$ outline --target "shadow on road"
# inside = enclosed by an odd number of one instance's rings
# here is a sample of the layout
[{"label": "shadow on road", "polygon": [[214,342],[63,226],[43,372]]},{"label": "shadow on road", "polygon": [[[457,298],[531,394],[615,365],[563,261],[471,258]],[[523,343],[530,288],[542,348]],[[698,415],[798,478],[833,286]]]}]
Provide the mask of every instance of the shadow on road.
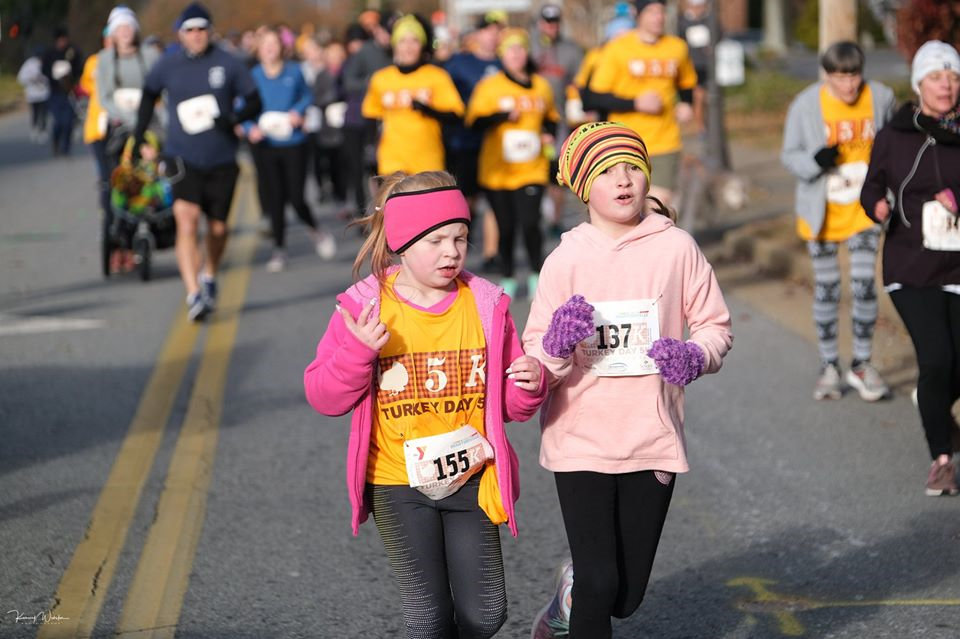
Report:
[{"label": "shadow on road", "polygon": [[[659,579],[653,579],[645,602],[632,618],[618,624],[615,637],[661,636],[676,639],[739,637],[762,639],[787,636],[823,637],[842,636],[904,637],[922,629],[923,637],[945,639],[960,634],[960,606],[935,605],[934,599],[959,598],[955,587],[947,594],[928,595],[956,577],[955,566],[960,565],[960,545],[947,513],[949,505],[941,501],[916,516],[899,535],[873,543],[850,539],[836,529],[813,526],[794,527],[737,554],[725,556]],[[870,620],[891,610],[896,605],[897,626],[890,625],[888,634],[877,634],[878,622]],[[871,631],[855,629],[857,624],[870,622]],[[926,598],[932,605],[920,605]],[[853,626],[852,634],[842,633]]]}]

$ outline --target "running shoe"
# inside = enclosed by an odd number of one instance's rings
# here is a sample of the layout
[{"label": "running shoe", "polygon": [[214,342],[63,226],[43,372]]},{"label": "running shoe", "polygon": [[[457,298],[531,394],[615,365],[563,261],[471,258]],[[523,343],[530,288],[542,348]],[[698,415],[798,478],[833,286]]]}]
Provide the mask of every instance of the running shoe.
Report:
[{"label": "running shoe", "polygon": [[284,252],[280,250],[276,250],[266,264],[266,271],[272,273],[278,273],[284,271],[286,267],[286,256]]},{"label": "running shoe", "polygon": [[877,401],[883,398],[889,394],[889,389],[875,367],[869,362],[861,362],[847,371],[846,377],[846,381],[852,388],[856,390],[862,399],[869,402]]},{"label": "running shoe", "polygon": [[218,291],[217,286],[217,282],[213,276],[205,274],[201,274],[198,279],[199,284],[201,289],[201,293],[205,300],[209,310],[213,310],[216,306],[217,295]]},{"label": "running shoe", "polygon": [[187,310],[189,320],[196,322],[203,320],[206,316],[212,310],[202,292],[198,291],[188,296],[186,301],[188,309]]},{"label": "running shoe", "polygon": [[816,383],[813,395],[814,400],[822,400],[827,399],[838,400],[842,397],[841,378],[839,370],[837,366],[833,364],[827,364],[822,367],[821,373]]},{"label": "running shoe", "polygon": [[123,258],[121,249],[115,249],[110,253],[109,266],[109,272],[112,274],[116,274],[121,272],[123,264]]},{"label": "running shoe", "polygon": [[569,636],[570,602],[574,577],[571,559],[567,559],[558,567],[556,581],[556,591],[553,598],[535,617],[531,630],[530,639],[553,639]]},{"label": "running shoe", "polygon": [[533,273],[528,276],[527,281],[527,297],[530,301],[534,298],[539,281],[539,274]]},{"label": "running shoe", "polygon": [[951,461],[941,462],[934,460],[930,468],[926,484],[926,488],[925,492],[927,496],[954,496],[960,493],[956,479],[956,467]]},{"label": "running shoe", "polygon": [[517,293],[518,287],[518,283],[516,279],[507,277],[500,280],[500,285],[503,289],[505,294],[509,296],[511,299],[515,298]]},{"label": "running shoe", "polygon": [[324,260],[330,260],[335,257],[337,248],[335,239],[332,234],[326,231],[319,231],[315,233],[314,240],[316,253]]}]

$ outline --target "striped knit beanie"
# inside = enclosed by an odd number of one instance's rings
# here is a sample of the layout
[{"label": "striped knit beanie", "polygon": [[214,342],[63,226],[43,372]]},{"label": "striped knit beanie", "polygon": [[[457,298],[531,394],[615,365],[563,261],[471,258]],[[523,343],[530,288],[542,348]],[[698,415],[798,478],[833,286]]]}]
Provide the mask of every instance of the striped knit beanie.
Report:
[{"label": "striped knit beanie", "polygon": [[560,150],[557,180],[560,185],[567,186],[584,202],[588,202],[591,188],[595,178],[607,169],[619,163],[624,162],[637,166],[644,172],[649,186],[651,177],[651,167],[645,143],[637,133],[622,124],[613,122],[593,122],[582,125],[568,136]]}]

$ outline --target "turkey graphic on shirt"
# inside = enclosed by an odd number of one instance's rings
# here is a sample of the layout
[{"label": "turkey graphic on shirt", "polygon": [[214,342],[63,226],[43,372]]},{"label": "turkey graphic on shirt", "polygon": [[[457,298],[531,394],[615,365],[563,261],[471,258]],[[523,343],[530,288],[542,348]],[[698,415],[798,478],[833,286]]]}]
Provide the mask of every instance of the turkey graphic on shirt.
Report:
[{"label": "turkey graphic on shirt", "polygon": [[395,396],[404,391],[409,381],[409,375],[407,369],[397,360],[390,369],[381,373],[379,383],[379,388],[384,391],[389,391],[391,396]]}]

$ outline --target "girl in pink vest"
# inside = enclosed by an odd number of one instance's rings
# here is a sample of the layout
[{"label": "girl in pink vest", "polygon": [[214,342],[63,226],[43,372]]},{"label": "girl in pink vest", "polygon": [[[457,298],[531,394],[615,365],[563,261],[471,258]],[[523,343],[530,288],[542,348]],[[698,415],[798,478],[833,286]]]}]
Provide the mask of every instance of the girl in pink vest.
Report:
[{"label": "girl in pink vest", "polygon": [[372,511],[400,591],[405,625],[408,637],[492,637],[506,621],[506,590],[497,524],[506,523],[516,536],[514,504],[519,494],[517,458],[507,438],[504,421],[525,421],[535,413],[547,392],[540,362],[524,354],[508,308],[510,300],[500,287],[464,271],[470,213],[465,199],[448,173],[428,172],[409,176],[397,172],[381,180],[372,213],[363,220],[370,232],[355,262],[355,276],[369,256],[373,273],[338,296],[338,305],[304,375],[306,398],[317,411],[333,417],[353,411],[346,470],[354,533]]}]

